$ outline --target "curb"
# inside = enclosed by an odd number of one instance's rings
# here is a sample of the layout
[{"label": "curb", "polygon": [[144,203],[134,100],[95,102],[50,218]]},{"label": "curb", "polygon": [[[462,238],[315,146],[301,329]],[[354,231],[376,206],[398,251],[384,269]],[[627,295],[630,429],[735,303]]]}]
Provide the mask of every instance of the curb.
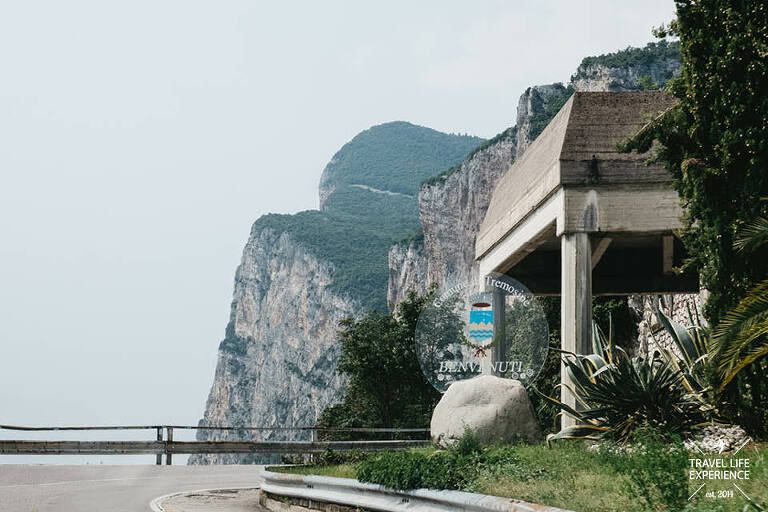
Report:
[{"label": "curb", "polygon": [[245,487],[237,487],[213,488],[190,490],[172,493],[157,497],[150,501],[149,506],[152,512],[167,512],[161,504],[166,500],[174,497],[188,494],[219,491],[224,490],[248,490],[259,489],[259,486],[247,486]]},{"label": "curb", "polygon": [[420,489],[405,491],[399,491],[375,484],[362,483],[354,479],[279,473],[262,470],[261,475],[264,480],[261,486],[262,493],[280,496],[361,508],[383,512],[409,512],[417,510],[421,512],[445,512],[451,510],[460,510],[474,512],[573,512],[562,509],[511,499],[459,491]]}]

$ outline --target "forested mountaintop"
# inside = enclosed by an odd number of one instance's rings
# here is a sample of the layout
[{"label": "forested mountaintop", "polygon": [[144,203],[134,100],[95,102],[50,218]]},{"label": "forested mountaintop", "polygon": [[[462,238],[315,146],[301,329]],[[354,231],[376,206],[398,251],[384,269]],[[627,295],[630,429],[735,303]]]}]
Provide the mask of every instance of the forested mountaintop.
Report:
[{"label": "forested mountaintop", "polygon": [[333,264],[334,270],[332,288],[340,294],[358,300],[363,308],[386,310],[386,294],[388,273],[387,256],[390,245],[419,230],[417,194],[422,181],[462,161],[471,150],[483,142],[482,138],[465,135],[448,134],[402,121],[397,121],[374,126],[360,133],[344,145],[333,157],[323,172],[320,185],[321,209],[305,211],[294,215],[271,214],[262,217],[253,224],[252,235],[263,229],[271,229],[279,233],[288,232],[296,243],[301,244],[320,258]]},{"label": "forested mountaintop", "polygon": [[417,194],[421,182],[463,159],[467,153],[483,142],[482,138],[466,135],[447,134],[428,128],[401,121],[396,121],[375,126],[361,132],[343,146],[333,157],[324,170],[320,181],[321,209],[328,209],[331,205],[326,204],[327,197],[345,191],[348,185],[363,185],[374,189],[413,196]]}]

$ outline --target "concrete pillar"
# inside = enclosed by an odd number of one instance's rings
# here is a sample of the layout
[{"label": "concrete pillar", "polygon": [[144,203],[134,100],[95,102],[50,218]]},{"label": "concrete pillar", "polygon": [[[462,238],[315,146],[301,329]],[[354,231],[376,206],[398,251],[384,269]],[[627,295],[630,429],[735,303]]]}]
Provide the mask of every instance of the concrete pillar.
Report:
[{"label": "concrete pillar", "polygon": [[[507,349],[506,336],[505,305],[505,300],[506,294],[500,288],[493,288],[493,310],[494,314],[493,325],[493,337],[492,339],[495,343],[491,350],[491,360],[492,364],[505,361]],[[494,376],[502,376],[500,371],[491,371]],[[497,364],[494,368],[503,370],[503,363],[500,368]]]},{"label": "concrete pillar", "polygon": [[[561,235],[561,346],[563,350],[567,350],[578,354],[586,354],[591,352],[591,321],[592,300],[591,263],[591,247],[588,233],[582,232]],[[561,387],[561,402],[576,408],[575,398],[565,387]],[[565,365],[561,365],[561,382],[567,386],[572,387],[572,383],[566,374]],[[575,421],[564,414],[561,418],[561,428],[572,425]]]}]

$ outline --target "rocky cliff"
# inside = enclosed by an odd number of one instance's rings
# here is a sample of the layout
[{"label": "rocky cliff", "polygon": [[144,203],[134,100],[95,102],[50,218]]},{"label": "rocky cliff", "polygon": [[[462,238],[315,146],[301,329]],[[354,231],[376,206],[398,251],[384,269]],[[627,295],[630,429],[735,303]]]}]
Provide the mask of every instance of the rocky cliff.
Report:
[{"label": "rocky cliff", "polygon": [[435,181],[423,184],[419,193],[419,214],[424,236],[424,247],[427,265],[427,282],[441,284],[471,278],[466,272],[474,266],[474,239],[485,214],[498,178],[510,167],[515,157],[515,129],[508,129],[476,150],[454,172]]},{"label": "rocky cliff", "polygon": [[576,73],[571,78],[571,84],[576,91],[631,91],[635,90],[662,87],[680,72],[679,46],[677,42],[668,43],[663,40],[657,43],[650,43],[644,48],[630,48],[614,53],[585,58],[577,69]]},{"label": "rocky cliff", "polygon": [[[220,345],[214,381],[200,425],[281,427],[295,425],[312,425],[324,407],[335,400],[342,386],[342,381],[335,371],[337,356],[335,334],[339,321],[356,313],[360,303],[340,295],[331,288],[334,270],[331,264],[320,260],[286,233],[279,233],[270,228],[264,228],[257,223],[253,228],[237,270],[230,319],[225,339]],[[200,431],[199,439],[218,440],[253,438],[263,439],[306,439],[306,433],[265,432],[259,435],[244,431]],[[190,463],[254,463],[267,461],[263,455],[195,455],[190,458]]]},{"label": "rocky cliff", "polygon": [[388,302],[391,310],[411,290],[422,293],[433,285],[469,284],[477,281],[477,268],[474,262],[475,239],[498,179],[541,131],[569,97],[573,89],[558,84],[529,87],[520,98],[515,125],[480,146],[468,156],[462,164],[422,183],[418,196],[419,217],[423,234],[423,243],[404,250],[403,244],[394,245],[389,252],[389,279]]},{"label": "rocky cliff", "polygon": [[515,157],[515,129],[510,128],[479,147],[468,156],[463,163],[423,183],[418,195],[419,215],[422,231],[418,240],[405,241],[391,246],[389,253],[389,272],[388,305],[392,311],[410,290],[422,294],[433,284],[441,285],[451,282],[466,282],[471,279],[474,259],[474,238],[487,209],[497,179],[509,168]]},{"label": "rocky cliff", "polygon": [[394,310],[399,302],[405,298],[408,292],[412,291],[420,295],[425,293],[427,280],[427,261],[425,256],[423,231],[416,236],[396,243],[390,249],[388,255],[388,268],[389,272],[387,298],[388,309]]},{"label": "rocky cliff", "polygon": [[534,86],[527,89],[521,96],[518,102],[516,124],[515,154],[518,159],[543,130],[564,104],[573,92],[572,87],[566,87],[559,83],[555,84]]}]

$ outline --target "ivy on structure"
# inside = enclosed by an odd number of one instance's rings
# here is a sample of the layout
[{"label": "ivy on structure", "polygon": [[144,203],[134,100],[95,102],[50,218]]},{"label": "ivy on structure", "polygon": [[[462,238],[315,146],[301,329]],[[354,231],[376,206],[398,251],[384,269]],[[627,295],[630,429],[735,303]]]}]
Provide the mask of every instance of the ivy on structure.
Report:
[{"label": "ivy on structure", "polygon": [[756,283],[768,273],[768,255],[764,252],[749,254],[735,252],[732,242],[741,227],[768,213],[768,207],[758,199],[768,194],[768,91],[768,6],[760,1],[739,2],[738,6],[724,0],[678,1],[678,17],[676,26],[680,36],[682,63],[681,76],[670,84],[669,90],[678,100],[677,104],[622,146],[624,150],[647,151],[655,140],[661,143],[658,151],[652,158],[663,162],[674,178],[674,187],[679,193],[686,211],[683,239],[691,256],[688,264],[699,268],[703,286],[711,292],[705,308],[705,316],[714,324]]},{"label": "ivy on structure", "polygon": [[[768,275],[768,250],[763,248],[754,252],[738,252],[733,242],[744,227],[768,215],[768,203],[759,199],[768,195],[768,40],[768,6],[761,0],[728,1],[724,0],[677,0],[677,21],[670,28],[662,27],[657,35],[679,34],[682,65],[680,77],[672,82],[668,89],[678,100],[677,104],[652,122],[637,135],[619,147],[626,151],[648,151],[655,141],[660,144],[652,159],[663,162],[672,175],[686,213],[682,238],[690,255],[686,265],[698,267],[702,286],[709,290],[709,298],[704,306],[704,314],[712,325],[718,324],[749,290]],[[755,435],[768,435],[768,418],[764,405],[768,397],[764,384],[767,365],[764,357],[747,368],[727,387],[721,400],[722,411]]]}]

